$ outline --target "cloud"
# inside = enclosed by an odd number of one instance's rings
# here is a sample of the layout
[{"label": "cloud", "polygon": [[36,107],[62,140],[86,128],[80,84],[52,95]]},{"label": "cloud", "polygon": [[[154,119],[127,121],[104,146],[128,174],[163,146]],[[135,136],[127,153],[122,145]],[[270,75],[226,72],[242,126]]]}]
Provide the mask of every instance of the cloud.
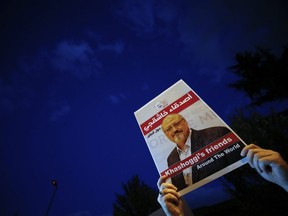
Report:
[{"label": "cloud", "polygon": [[180,3],[172,1],[161,0],[157,1],[149,0],[144,1],[138,0],[124,0],[116,10],[115,8],[115,15],[119,18],[123,25],[127,27],[131,30],[135,32],[139,37],[147,37],[147,35],[153,37],[158,34],[163,36],[172,35],[177,31],[178,16],[181,14],[179,8]]},{"label": "cloud", "polygon": [[126,95],[124,93],[121,93],[117,94],[110,94],[108,97],[109,101],[114,104],[118,104],[123,100],[127,99]]},{"label": "cloud", "polygon": [[115,14],[122,19],[124,24],[131,29],[137,33],[141,35],[143,33],[150,33],[153,31],[154,27],[154,22],[153,5],[153,1],[149,0],[144,1],[138,0],[131,1],[129,0],[124,0],[118,10],[115,10]]},{"label": "cloud", "polygon": [[57,44],[55,49],[51,53],[51,63],[54,68],[59,71],[67,73],[80,80],[84,81],[90,78],[91,76],[96,75],[100,72],[102,65],[98,60],[94,53],[93,49],[85,42],[78,42],[80,43],[64,41]]},{"label": "cloud", "polygon": [[124,44],[119,42],[117,42],[113,44],[107,44],[105,45],[101,44],[98,46],[98,50],[101,51],[111,51],[116,53],[117,54],[122,54],[122,53],[124,49]]},{"label": "cloud", "polygon": [[197,3],[186,1],[175,2],[169,1],[137,1],[125,0],[115,13],[122,22],[126,26],[137,33],[139,37],[147,38],[147,34],[151,37],[163,37],[172,40],[174,44],[178,42],[178,45],[183,47],[181,58],[190,63],[190,67],[197,73],[206,75],[209,74],[213,76],[210,80],[217,82],[221,82],[221,69],[226,68],[223,64],[227,62],[227,56],[223,56],[224,51],[221,42],[221,31],[228,31],[229,28],[225,29],[226,24],[231,24],[231,21],[216,17],[224,17],[222,16],[217,16],[212,19],[207,18],[217,13],[221,9],[219,13],[223,12],[222,8],[215,4],[215,11],[213,10],[214,6],[208,7],[213,9],[208,10],[205,3]]},{"label": "cloud", "polygon": [[221,83],[227,71],[226,68],[234,64],[234,57],[237,52],[252,50],[257,46],[262,46],[272,48],[281,47],[281,43],[285,41],[288,42],[287,37],[283,38],[283,30],[288,33],[287,29],[279,19],[279,14],[287,19],[287,14],[284,7],[280,8],[281,3],[279,3],[257,0],[252,3],[247,1],[233,1],[229,2],[225,1],[213,1],[209,2],[209,7],[206,6],[207,2],[203,1],[194,2],[187,6],[189,13],[185,12],[185,15],[181,17],[178,30],[180,35],[179,40],[186,48],[186,56],[190,59],[191,65],[200,65],[199,73],[204,74],[210,74],[215,76],[214,81]]},{"label": "cloud", "polygon": [[[93,49],[87,42],[62,41],[54,45],[53,49],[43,49],[29,57],[23,57],[18,60],[18,64],[15,70],[9,72],[9,79],[3,79],[0,76],[0,87],[1,93],[0,97],[1,113],[6,114],[11,114],[19,109],[27,109],[28,112],[31,108],[40,109],[35,107],[42,104],[44,109],[50,110],[49,118],[51,121],[55,121],[64,116],[69,114],[72,109],[67,98],[67,92],[71,92],[71,88],[75,89],[77,82],[80,83],[85,82],[100,75],[102,66]],[[118,52],[120,52],[121,47],[119,43],[114,46],[118,46]]]},{"label": "cloud", "polygon": [[[209,1],[209,7],[205,1],[158,1],[124,0],[115,13],[126,27],[137,33],[138,37],[164,37],[173,37],[174,45],[176,40],[183,48],[181,58],[190,63],[190,67],[195,72],[203,76],[207,76],[211,83],[221,83],[228,72],[226,68],[234,64],[234,57],[237,52],[254,49],[256,45],[259,45],[276,48],[282,48],[282,45],[288,42],[286,35],[288,34],[287,25],[288,16],[286,12],[287,8],[287,2],[280,0],[276,2],[256,0],[251,3],[250,1]],[[279,21],[279,14],[283,19]]]},{"label": "cloud", "polygon": [[57,109],[51,112],[50,115],[50,121],[56,121],[62,117],[69,114],[71,110],[71,107],[67,104],[59,107],[57,107]]}]

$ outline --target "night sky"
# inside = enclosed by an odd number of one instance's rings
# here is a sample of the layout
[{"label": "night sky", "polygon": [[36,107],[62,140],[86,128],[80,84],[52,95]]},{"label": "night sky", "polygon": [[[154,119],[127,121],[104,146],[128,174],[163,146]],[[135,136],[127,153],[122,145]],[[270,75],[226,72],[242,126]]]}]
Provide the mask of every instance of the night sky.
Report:
[{"label": "night sky", "polygon": [[[0,56],[0,215],[35,216],[44,215],[54,190],[51,180],[57,179],[58,189],[49,216],[112,216],[112,204],[116,199],[115,193],[122,193],[122,184],[137,174],[146,184],[156,188],[158,173],[133,113],[181,78],[226,122],[235,109],[248,105],[249,100],[243,93],[231,89],[227,85],[238,79],[227,68],[235,64],[234,56],[237,52],[252,51],[258,46],[269,48],[277,55],[288,42],[288,3],[284,0],[239,0],[235,1],[153,0],[49,0],[35,1],[5,0],[0,2]],[[192,192],[195,202],[194,207],[219,202],[223,190],[216,181]]]}]

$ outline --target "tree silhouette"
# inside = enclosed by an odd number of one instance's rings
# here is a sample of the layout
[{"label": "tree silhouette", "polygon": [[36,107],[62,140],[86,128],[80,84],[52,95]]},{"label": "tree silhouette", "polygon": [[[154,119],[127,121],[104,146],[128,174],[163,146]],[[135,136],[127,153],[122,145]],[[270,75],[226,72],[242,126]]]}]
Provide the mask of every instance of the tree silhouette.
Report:
[{"label": "tree silhouette", "polygon": [[[236,54],[236,58],[237,64],[228,68],[234,73],[240,77],[240,80],[229,85],[231,87],[244,92],[251,98],[251,106],[244,108],[239,108],[234,115],[230,117],[230,127],[247,143],[254,143],[264,148],[268,148],[280,152],[284,159],[288,161],[288,120],[287,109],[279,113],[272,111],[267,115],[258,114],[254,106],[260,107],[268,102],[283,101],[288,99],[288,86],[285,80],[288,70],[288,49],[285,47],[282,55],[278,58],[267,49],[259,48],[254,53],[248,52],[240,53]],[[252,170],[249,165],[245,165],[225,175],[224,179],[230,184],[226,184],[226,189],[234,197],[238,199],[242,215],[264,216],[267,215],[279,216],[288,211],[287,203],[288,199],[287,192],[275,184],[265,181],[253,168]]]},{"label": "tree silhouette", "polygon": [[[239,205],[241,206],[242,214],[245,215],[263,216],[268,215],[279,216],[288,211],[288,207],[287,205],[288,199],[287,192],[278,186],[265,180],[253,169],[251,169],[249,165],[245,165],[225,175],[224,177],[229,184],[226,184],[227,191],[234,197],[239,200]],[[231,120],[231,126],[238,135],[247,143],[254,143],[264,148],[272,149],[282,153],[281,154],[288,162],[288,119],[287,115],[283,115],[275,113],[268,116],[263,116],[255,112],[251,112],[249,116],[240,111],[238,111],[237,115],[234,115]]]},{"label": "tree silhouette", "polygon": [[121,194],[116,194],[117,199],[113,206],[113,216],[147,216],[160,208],[158,201],[157,203],[158,190],[152,188],[139,179],[138,175],[134,175],[126,184],[121,184],[125,194],[119,195]]},{"label": "tree silhouette", "polygon": [[288,86],[286,80],[288,73],[288,48],[284,46],[283,52],[280,57],[277,57],[269,51],[271,50],[258,47],[254,53],[252,52],[237,53],[235,57],[237,64],[228,68],[231,71],[237,75],[240,76],[240,80],[230,84],[230,87],[234,88],[238,90],[243,91],[249,96],[252,101],[251,105],[261,105],[264,103],[281,100],[288,100]]}]

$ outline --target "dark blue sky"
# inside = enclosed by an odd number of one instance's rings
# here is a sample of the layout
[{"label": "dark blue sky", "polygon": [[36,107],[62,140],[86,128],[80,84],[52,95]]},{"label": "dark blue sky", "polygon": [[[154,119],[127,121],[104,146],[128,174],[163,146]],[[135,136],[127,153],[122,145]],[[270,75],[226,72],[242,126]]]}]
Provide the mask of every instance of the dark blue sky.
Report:
[{"label": "dark blue sky", "polygon": [[[30,1],[5,0],[0,3],[1,54],[0,74],[0,215],[9,216],[18,212],[18,216],[35,216],[44,215],[54,189],[50,182],[54,178],[58,180],[59,187],[49,215],[54,216],[112,216],[112,205],[115,200],[115,193],[122,193],[122,184],[136,174],[146,183],[155,188],[158,174],[133,113],[153,98],[180,79],[182,79],[189,85],[226,121],[236,108],[245,106],[250,101],[241,93],[226,86],[237,79],[227,68],[235,63],[234,58],[236,52],[253,51],[256,45],[271,48],[276,53],[282,50],[282,46],[288,44],[288,6],[286,1],[274,0],[209,1],[125,0],[98,1],[86,0],[76,1],[70,0]],[[209,204],[220,200],[215,195],[222,191],[218,184],[212,183],[191,193],[196,201],[195,206]]]}]

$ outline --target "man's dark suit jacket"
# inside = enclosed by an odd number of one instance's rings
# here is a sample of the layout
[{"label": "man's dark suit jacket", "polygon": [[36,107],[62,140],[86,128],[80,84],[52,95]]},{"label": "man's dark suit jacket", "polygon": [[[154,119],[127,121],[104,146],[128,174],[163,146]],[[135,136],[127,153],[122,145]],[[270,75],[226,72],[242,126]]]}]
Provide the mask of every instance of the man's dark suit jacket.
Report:
[{"label": "man's dark suit jacket", "polygon": [[[192,129],[191,142],[191,153],[193,153],[204,147],[214,141],[231,132],[228,128],[224,127],[212,127],[200,130],[196,130]],[[235,150],[229,154],[229,157],[224,156],[220,158],[214,160],[214,162],[207,165],[199,170],[198,170],[196,165],[192,167],[192,179],[193,183],[195,183],[214,173],[239,160],[241,148]],[[171,178],[173,184],[180,190],[184,189],[186,186],[183,174],[181,173]],[[176,146],[167,158],[167,162],[169,167],[176,163],[180,161],[179,155],[178,154]],[[200,164],[212,158],[210,157],[202,162]]]}]

